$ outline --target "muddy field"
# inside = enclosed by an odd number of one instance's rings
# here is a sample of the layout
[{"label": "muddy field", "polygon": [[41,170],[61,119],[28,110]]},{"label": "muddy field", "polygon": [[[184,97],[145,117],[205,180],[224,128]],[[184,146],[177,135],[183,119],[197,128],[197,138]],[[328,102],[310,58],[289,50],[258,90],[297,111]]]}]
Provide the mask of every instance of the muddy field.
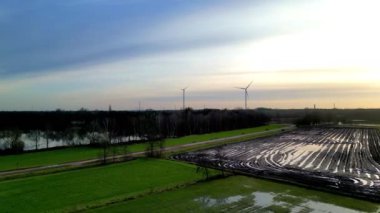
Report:
[{"label": "muddy field", "polygon": [[315,128],[310,130],[298,130],[280,135],[241,143],[227,145],[220,147],[177,155],[173,157],[174,159],[191,162],[210,167],[256,176],[284,181],[336,192],[352,196],[364,198],[369,200],[380,201],[380,131],[376,129],[362,128]]}]

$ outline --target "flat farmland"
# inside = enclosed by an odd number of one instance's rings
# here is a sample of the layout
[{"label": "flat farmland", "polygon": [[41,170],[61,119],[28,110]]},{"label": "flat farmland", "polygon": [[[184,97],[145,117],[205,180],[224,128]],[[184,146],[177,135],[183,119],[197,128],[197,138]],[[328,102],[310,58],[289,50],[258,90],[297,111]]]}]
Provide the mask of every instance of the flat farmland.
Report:
[{"label": "flat farmland", "polygon": [[180,154],[172,157],[178,160],[186,161],[213,168],[288,182],[362,198],[376,201],[380,201],[380,133],[379,129],[363,128],[314,128],[312,129],[301,129],[271,137],[258,139],[246,142],[226,145],[210,149]]}]

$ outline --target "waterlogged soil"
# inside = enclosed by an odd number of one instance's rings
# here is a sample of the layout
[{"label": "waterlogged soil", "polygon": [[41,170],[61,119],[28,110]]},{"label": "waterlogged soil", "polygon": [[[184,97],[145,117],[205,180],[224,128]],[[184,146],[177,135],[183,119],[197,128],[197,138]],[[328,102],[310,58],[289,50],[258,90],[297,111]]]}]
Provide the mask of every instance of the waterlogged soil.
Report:
[{"label": "waterlogged soil", "polygon": [[316,128],[305,130],[298,130],[273,137],[263,138],[241,143],[232,144],[214,148],[181,154],[173,157],[175,159],[191,162],[209,167],[250,175],[290,182],[345,194],[380,202],[380,133],[379,129],[361,128]]},{"label": "waterlogged soil", "polygon": [[380,204],[370,202],[333,194],[275,182],[256,178],[241,176],[233,176],[227,178],[203,182],[184,188],[176,190],[152,195],[134,200],[116,204],[93,210],[95,212],[195,212],[295,212],[340,212],[344,213],[365,212],[380,212]]}]

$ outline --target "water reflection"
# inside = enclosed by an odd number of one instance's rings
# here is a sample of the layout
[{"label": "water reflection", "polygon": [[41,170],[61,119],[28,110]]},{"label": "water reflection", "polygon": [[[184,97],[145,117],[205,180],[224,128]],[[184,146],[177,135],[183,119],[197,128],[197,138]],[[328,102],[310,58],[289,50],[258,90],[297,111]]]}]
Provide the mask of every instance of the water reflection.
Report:
[{"label": "water reflection", "polygon": [[290,195],[281,193],[279,194],[264,192],[255,192],[251,194],[254,195],[255,199],[254,201],[255,205],[261,208],[269,208],[272,206],[277,206],[286,207],[289,211],[293,213],[304,212],[318,212],[351,213],[356,213],[360,211],[358,211],[331,204],[315,201],[308,200],[307,198],[303,198]]},{"label": "water reflection", "polygon": [[200,203],[204,206],[209,207],[219,206],[221,205],[232,204],[238,202],[244,198],[244,196],[238,195],[234,196],[233,196],[221,199],[215,199],[208,196],[196,198],[195,201]]},{"label": "water reflection", "polygon": [[[27,133],[22,133],[20,139],[20,140],[24,142],[24,151],[39,150],[48,148],[63,147],[72,146],[85,145],[89,145],[90,141],[88,137],[82,137],[74,136],[72,139],[68,140],[63,139],[58,137],[54,138],[47,139],[42,136],[39,137],[37,141],[34,140],[29,137]],[[112,139],[112,143],[128,143],[137,142],[142,140],[140,137],[136,136],[124,136],[122,137],[118,137],[117,139],[113,140]],[[0,150],[8,148],[6,140],[9,138],[4,137],[0,137]],[[41,135],[43,135],[42,132]]]},{"label": "water reflection", "polygon": [[273,193],[259,192],[255,192],[251,194],[254,195],[254,201],[255,205],[259,206],[260,207],[267,207],[273,204],[274,202],[275,194]]},{"label": "water reflection", "polygon": [[353,213],[360,212],[351,209],[345,208],[338,206],[326,203],[317,202],[313,201],[309,201],[305,203],[306,206],[312,209],[316,212],[326,212],[343,213]]},{"label": "water reflection", "polygon": [[284,193],[264,192],[260,191],[255,191],[250,194],[242,195],[237,195],[220,198],[214,198],[211,196],[202,196],[193,200],[205,208],[218,209],[224,211],[233,210],[237,210],[240,212],[288,212],[294,213],[303,212],[309,212],[326,213],[330,212],[337,213],[356,213],[362,211],[355,210],[332,204],[313,200],[310,200],[310,198],[300,197],[295,196]]}]

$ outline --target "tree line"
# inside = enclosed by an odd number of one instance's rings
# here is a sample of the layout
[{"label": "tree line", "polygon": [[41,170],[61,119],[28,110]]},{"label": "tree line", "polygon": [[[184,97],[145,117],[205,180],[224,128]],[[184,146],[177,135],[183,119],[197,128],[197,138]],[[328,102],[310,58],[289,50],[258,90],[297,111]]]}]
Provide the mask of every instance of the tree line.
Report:
[{"label": "tree line", "polygon": [[140,111],[89,111],[85,110],[75,111],[64,111],[60,110],[45,112],[0,112],[0,151],[4,153],[13,153],[22,152],[24,145],[21,139],[21,134],[26,134],[29,139],[35,142],[35,150],[39,149],[39,142],[42,138],[46,143],[45,148],[49,148],[50,141],[55,140],[60,140],[71,146],[80,145],[83,140],[88,141],[88,145],[95,146],[103,146],[105,142],[111,144],[141,142],[146,141],[160,141],[165,138],[171,138],[184,136],[194,134],[200,134],[245,128],[263,125],[269,122],[270,118],[263,113],[252,110],[220,110],[214,109],[194,110],[189,108],[184,110],[176,110],[156,111],[152,110]]},{"label": "tree line", "polygon": [[[161,141],[165,138],[172,138],[195,134],[201,134],[259,126],[269,122],[286,123],[294,123],[300,126],[304,126],[324,124],[353,123],[359,120],[370,123],[380,123],[380,109],[275,109],[261,108],[254,110],[224,110],[212,109],[194,110],[189,108],[184,110],[174,110],[156,111],[152,110],[138,111],[90,111],[86,110],[72,111],[65,111],[61,110],[42,112],[0,112],[0,153],[18,153],[23,151],[25,146],[24,140],[25,136],[32,142],[35,150],[51,148],[51,141],[62,141],[65,146],[75,146],[80,145],[101,146],[124,143],[133,143],[149,141]],[[45,144],[41,148],[41,141]],[[156,146],[156,142],[150,146]]]}]

